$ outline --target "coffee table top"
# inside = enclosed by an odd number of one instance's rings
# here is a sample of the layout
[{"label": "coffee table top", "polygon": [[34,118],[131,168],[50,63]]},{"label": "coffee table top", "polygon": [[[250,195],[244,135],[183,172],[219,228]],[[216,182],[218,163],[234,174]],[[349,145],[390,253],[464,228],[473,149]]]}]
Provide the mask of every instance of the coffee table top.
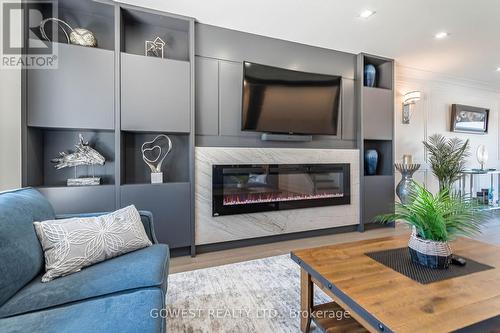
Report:
[{"label": "coffee table top", "polygon": [[352,311],[357,312],[375,327],[382,324],[386,332],[448,332],[464,328],[500,315],[500,247],[461,237],[451,244],[455,254],[495,267],[489,270],[423,285],[368,257],[364,253],[406,247],[409,236],[382,238],[322,247],[293,251],[291,256],[299,265],[341,301],[350,307]]}]

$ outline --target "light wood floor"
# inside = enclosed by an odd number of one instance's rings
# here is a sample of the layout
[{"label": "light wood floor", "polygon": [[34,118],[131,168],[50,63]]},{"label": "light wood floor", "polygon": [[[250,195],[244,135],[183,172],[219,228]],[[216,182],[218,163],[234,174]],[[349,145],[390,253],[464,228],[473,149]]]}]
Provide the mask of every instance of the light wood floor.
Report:
[{"label": "light wood floor", "polygon": [[[356,232],[322,236],[273,243],[240,248],[200,254],[193,258],[189,256],[172,258],[170,265],[170,274],[174,273],[210,267],[239,262],[279,255],[286,254],[293,250],[341,243],[382,237],[394,235],[409,234],[409,230],[405,225],[399,224],[394,228],[384,228],[366,231],[362,233]],[[475,238],[489,243],[500,245],[500,215],[498,215],[490,220],[485,226],[482,234]]]}]

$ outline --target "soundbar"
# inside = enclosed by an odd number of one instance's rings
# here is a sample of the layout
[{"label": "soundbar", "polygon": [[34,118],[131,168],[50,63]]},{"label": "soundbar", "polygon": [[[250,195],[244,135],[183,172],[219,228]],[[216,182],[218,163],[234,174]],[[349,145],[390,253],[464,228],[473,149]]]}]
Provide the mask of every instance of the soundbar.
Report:
[{"label": "soundbar", "polygon": [[264,141],[278,141],[299,142],[311,142],[312,140],[312,135],[303,135],[285,134],[281,134],[263,133],[261,136],[261,140]]}]

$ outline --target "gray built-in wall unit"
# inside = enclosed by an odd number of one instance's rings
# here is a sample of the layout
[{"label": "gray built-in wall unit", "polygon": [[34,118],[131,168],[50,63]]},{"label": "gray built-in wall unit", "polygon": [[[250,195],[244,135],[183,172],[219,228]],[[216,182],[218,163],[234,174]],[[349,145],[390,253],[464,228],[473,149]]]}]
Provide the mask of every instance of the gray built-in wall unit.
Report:
[{"label": "gray built-in wall unit", "polygon": [[[23,71],[23,186],[33,186],[42,192],[54,206],[57,214],[111,211],[134,203],[138,209],[152,211],[154,218],[156,235],[160,242],[167,243],[175,251],[194,254],[194,218],[193,214],[194,178],[194,20],[190,18],[116,3],[85,0],[58,0],[58,17],[74,27],[84,27],[94,33],[99,44],[95,48],[67,44],[64,34],[59,31],[59,39],[53,43],[57,45],[58,69],[27,69]],[[103,166],[95,166],[95,175],[102,178],[101,185],[68,187],[65,180],[75,176],[74,168],[56,170],[51,160],[63,152],[73,152],[80,133],[91,145],[107,159]],[[163,184],[151,184],[149,168],[142,159],[141,144],[154,138],[159,134],[167,134],[170,138],[174,147],[163,163]],[[153,40],[157,35],[167,43],[164,58],[145,56],[145,40]],[[76,177],[92,174],[92,167],[83,166],[76,169]],[[45,19],[52,16],[48,6],[39,5]],[[51,31],[55,26],[47,24],[46,29]]]},{"label": "gray built-in wall unit", "polygon": [[[132,204],[153,213],[157,238],[177,252],[194,254],[199,248],[195,244],[195,147],[359,149],[361,165],[361,221],[358,229],[363,230],[375,213],[391,211],[394,200],[393,148],[393,64],[391,60],[373,56],[357,55],[196,23],[192,18],[111,2],[59,0],[58,16],[74,27],[84,27],[94,32],[98,40],[98,48],[92,48],[66,44],[63,33],[58,34],[58,70],[31,69],[23,71],[23,186],[33,186],[46,195],[59,214],[103,211],[109,211]],[[334,136],[314,136],[311,142],[261,141],[261,133],[241,131],[242,74],[244,61],[308,72],[342,76],[341,109],[338,134]],[[50,161],[61,152],[73,152],[80,133],[107,159],[105,165],[95,167],[95,174],[103,179],[100,186],[66,187],[66,179],[75,176],[72,168],[56,170]],[[173,148],[164,163],[164,184],[150,184],[150,170],[142,159],[141,145],[159,134],[167,134],[173,142]],[[363,149],[374,146],[383,156],[377,176],[363,176]],[[144,42],[160,35],[167,43],[165,59],[144,56]],[[364,88],[363,81],[363,61],[370,61],[381,69],[378,88]],[[78,170],[78,177],[91,173],[91,169],[83,167]]]},{"label": "gray built-in wall unit", "polygon": [[[357,80],[356,88],[357,92],[358,124],[358,146],[360,150],[360,164],[361,168],[360,177],[361,196],[360,201],[360,221],[359,230],[361,231],[379,224],[374,224],[374,217],[394,210],[395,193],[394,150],[394,61],[387,58],[360,53],[357,57]],[[369,175],[364,161],[365,152],[369,149],[375,149],[378,153],[378,166],[374,175]],[[363,71],[364,67],[369,64],[375,66],[377,74],[374,87],[365,86]]]}]

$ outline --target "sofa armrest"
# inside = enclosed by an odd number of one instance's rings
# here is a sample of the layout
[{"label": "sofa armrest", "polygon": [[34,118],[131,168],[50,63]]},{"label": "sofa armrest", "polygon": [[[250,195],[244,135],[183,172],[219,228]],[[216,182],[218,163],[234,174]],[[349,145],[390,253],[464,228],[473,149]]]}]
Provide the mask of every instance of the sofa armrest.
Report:
[{"label": "sofa armrest", "polygon": [[[141,218],[141,222],[142,222],[147,235],[153,244],[157,244],[158,242],[154,231],[153,216],[151,212],[147,211],[142,211],[142,209],[139,213]],[[95,213],[88,213],[66,214],[58,214],[55,219],[64,219],[80,217],[84,218],[85,217],[94,217],[106,214],[110,212],[99,212]]]}]

